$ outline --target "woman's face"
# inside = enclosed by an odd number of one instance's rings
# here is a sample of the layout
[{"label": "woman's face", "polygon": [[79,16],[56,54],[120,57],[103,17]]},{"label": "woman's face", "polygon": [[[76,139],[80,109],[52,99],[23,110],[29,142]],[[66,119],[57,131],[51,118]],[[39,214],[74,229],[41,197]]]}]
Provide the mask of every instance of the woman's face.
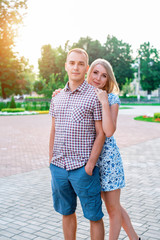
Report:
[{"label": "woman's face", "polygon": [[93,69],[88,80],[88,83],[97,88],[104,89],[102,88],[106,85],[107,79],[107,72],[105,68],[100,64],[97,64]]}]

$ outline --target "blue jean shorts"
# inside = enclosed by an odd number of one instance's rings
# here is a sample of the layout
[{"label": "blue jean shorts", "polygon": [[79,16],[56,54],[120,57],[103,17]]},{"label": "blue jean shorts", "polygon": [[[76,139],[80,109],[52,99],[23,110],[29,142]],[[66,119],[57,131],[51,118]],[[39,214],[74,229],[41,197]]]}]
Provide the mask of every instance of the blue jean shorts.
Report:
[{"label": "blue jean shorts", "polygon": [[102,207],[101,193],[101,189],[99,175],[99,168],[97,167],[94,168],[92,176],[88,175],[85,170],[85,166],[74,170],[67,171],[66,169],[60,168],[50,163],[51,179],[52,192],[53,200],[53,204],[55,211],[56,211],[63,215],[69,215],[74,213],[76,209],[77,203],[77,196],[79,197],[83,211],[84,217],[92,221],[96,221],[100,220],[103,216]]}]

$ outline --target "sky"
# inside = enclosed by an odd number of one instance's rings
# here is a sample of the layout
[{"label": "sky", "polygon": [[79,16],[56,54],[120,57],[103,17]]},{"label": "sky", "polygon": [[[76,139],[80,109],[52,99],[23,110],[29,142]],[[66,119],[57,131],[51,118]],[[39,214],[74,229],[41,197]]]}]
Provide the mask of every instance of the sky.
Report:
[{"label": "sky", "polygon": [[60,44],[63,48],[65,43],[68,39],[70,44],[77,42],[82,37],[89,37],[94,40],[99,40],[102,45],[106,42],[107,35],[114,36],[123,41],[131,45],[135,56],[138,48],[145,42],[150,42],[152,46],[160,50],[160,30],[159,32],[160,16],[159,12],[160,6],[160,0],[79,0],[28,0],[28,5],[27,14],[25,17],[23,26],[19,27],[18,36],[16,40],[16,45],[15,50],[19,52],[19,55],[29,59],[29,63],[34,66],[35,72],[38,72],[38,60],[41,56],[41,48],[43,45],[50,44],[54,48],[60,46]]}]

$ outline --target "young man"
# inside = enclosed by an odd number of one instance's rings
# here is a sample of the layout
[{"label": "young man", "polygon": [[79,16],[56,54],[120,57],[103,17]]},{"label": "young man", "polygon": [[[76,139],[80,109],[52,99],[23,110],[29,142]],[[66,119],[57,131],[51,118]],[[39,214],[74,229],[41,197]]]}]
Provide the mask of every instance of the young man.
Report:
[{"label": "young man", "polygon": [[49,160],[52,179],[52,189],[53,201],[55,210],[63,215],[63,229],[65,240],[76,240],[76,231],[77,225],[75,212],[77,203],[77,196],[79,197],[83,211],[85,217],[90,220],[91,232],[91,240],[104,240],[104,231],[101,195],[100,194],[101,190],[99,178],[99,169],[95,166],[102,148],[105,138],[102,128],[101,118],[102,120],[101,106],[95,93],[94,88],[85,81],[85,75],[88,69],[88,54],[82,49],[77,49],[77,48],[70,51],[67,56],[65,67],[69,77],[69,81],[61,92],[51,100],[50,113],[52,116],[52,125],[50,134],[49,153]]}]

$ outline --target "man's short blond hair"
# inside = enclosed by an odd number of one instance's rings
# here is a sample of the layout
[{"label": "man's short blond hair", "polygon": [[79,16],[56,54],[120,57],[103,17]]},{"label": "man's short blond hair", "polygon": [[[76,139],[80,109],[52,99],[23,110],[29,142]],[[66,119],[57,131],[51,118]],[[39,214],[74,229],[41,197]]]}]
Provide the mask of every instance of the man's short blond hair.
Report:
[{"label": "man's short blond hair", "polygon": [[72,49],[68,52],[66,60],[67,60],[67,59],[71,52],[76,52],[82,54],[84,54],[86,58],[86,62],[88,66],[89,61],[89,57],[87,53],[84,49],[79,48],[75,48],[73,49]]}]

